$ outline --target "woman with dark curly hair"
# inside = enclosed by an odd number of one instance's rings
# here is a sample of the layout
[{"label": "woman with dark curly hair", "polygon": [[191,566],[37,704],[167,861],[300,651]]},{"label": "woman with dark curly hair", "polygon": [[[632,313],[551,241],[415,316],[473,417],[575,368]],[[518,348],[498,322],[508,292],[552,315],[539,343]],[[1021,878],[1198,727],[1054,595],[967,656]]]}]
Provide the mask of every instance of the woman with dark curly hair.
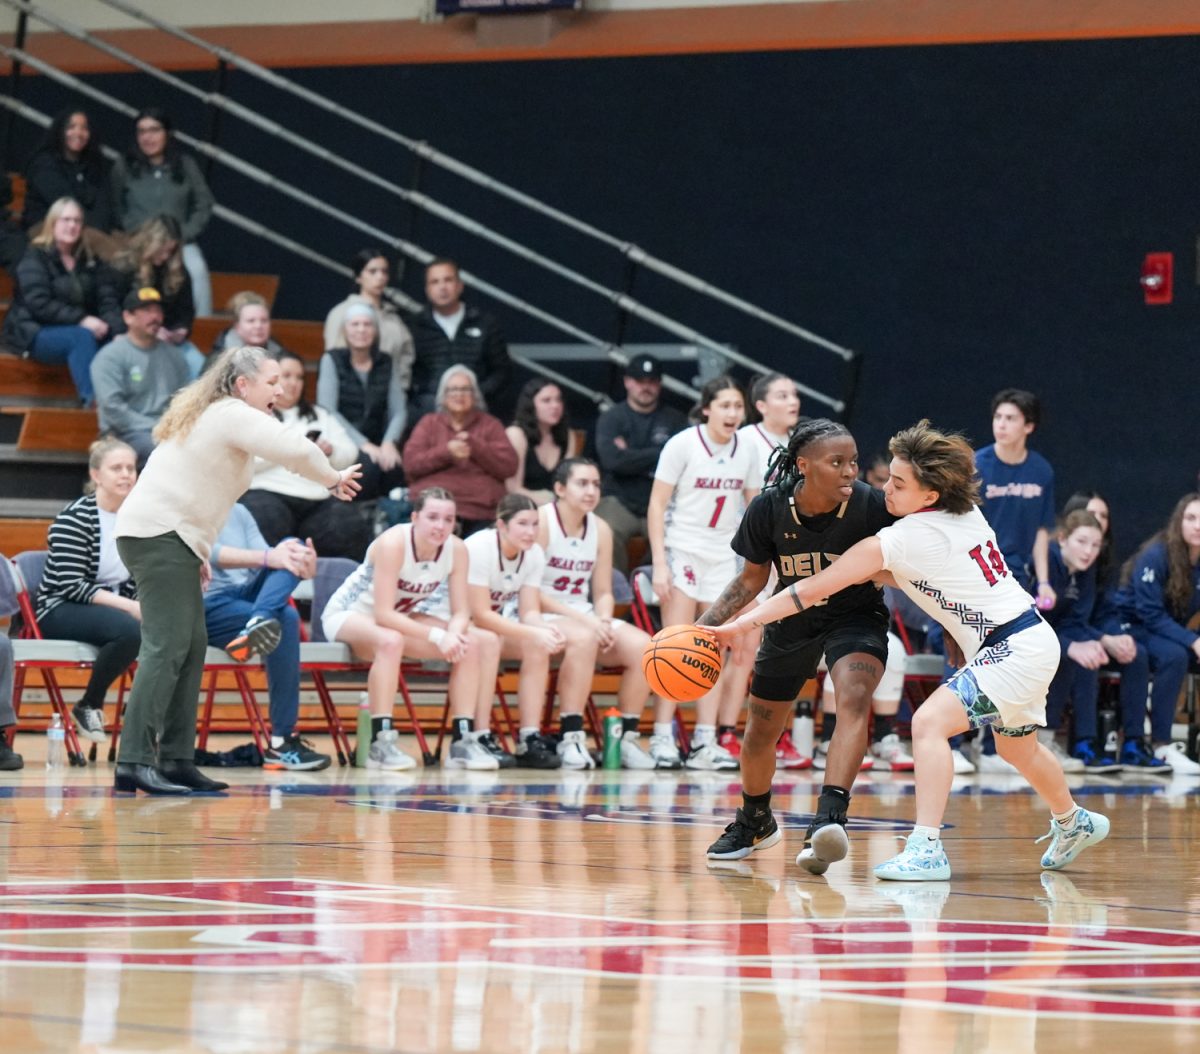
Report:
[{"label": "woman with dark curly hair", "polygon": [[518,397],[513,423],[504,430],[518,457],[517,471],[505,481],[506,492],[525,494],[541,505],[554,500],[553,480],[558,464],[581,453],[568,426],[562,391],[555,382],[546,378],[534,378],[525,384]]},{"label": "woman with dark curly hair", "polygon": [[[112,230],[117,219],[113,203],[109,164],[103,156],[99,139],[91,130],[88,114],[80,109],[69,109],[59,113],[47,130],[44,138],[25,169],[26,189],[21,225],[27,232],[40,225],[52,203],[63,197],[72,197],[84,211],[85,235],[89,240]],[[102,244],[89,243],[93,249],[107,255],[108,238],[97,238]]]}]

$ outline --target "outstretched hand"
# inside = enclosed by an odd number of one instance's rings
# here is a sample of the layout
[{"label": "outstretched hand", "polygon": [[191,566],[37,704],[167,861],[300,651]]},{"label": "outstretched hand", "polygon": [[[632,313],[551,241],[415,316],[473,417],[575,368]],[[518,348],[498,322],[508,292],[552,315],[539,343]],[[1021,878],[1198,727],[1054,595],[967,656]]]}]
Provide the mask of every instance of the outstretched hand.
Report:
[{"label": "outstretched hand", "polygon": [[339,500],[349,502],[361,491],[361,486],[357,481],[362,477],[361,464],[357,463],[339,472],[339,483],[329,488],[331,495]]}]

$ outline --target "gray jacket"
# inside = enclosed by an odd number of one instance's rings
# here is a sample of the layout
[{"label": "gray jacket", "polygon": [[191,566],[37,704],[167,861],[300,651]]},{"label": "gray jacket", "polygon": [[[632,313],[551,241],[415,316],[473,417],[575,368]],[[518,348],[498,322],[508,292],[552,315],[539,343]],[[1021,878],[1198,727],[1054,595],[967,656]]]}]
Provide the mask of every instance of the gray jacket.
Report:
[{"label": "gray jacket", "polygon": [[101,350],[92,362],[91,371],[101,430],[121,436],[152,430],[165,410],[172,396],[190,381],[190,374],[184,353],[174,345],[159,340],[151,350],[143,350],[132,343],[126,335],[115,339]]},{"label": "gray jacket", "polygon": [[213,212],[214,198],[195,159],[188,154],[181,154],[181,181],[174,178],[170,164],[145,169],[135,176],[129,167],[128,160],[122,157],[115,162],[112,172],[114,201],[121,226],[125,231],[132,231],[147,219],[160,215],[169,215],[178,222],[185,242],[194,242],[207,226]]}]

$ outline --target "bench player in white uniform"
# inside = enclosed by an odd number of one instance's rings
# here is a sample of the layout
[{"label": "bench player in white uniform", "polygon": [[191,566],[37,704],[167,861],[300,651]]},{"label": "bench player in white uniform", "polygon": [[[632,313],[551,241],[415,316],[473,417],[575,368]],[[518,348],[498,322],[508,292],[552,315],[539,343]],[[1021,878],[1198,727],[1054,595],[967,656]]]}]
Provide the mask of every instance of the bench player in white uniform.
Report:
[{"label": "bench player in white uniform", "polygon": [[[647,528],[653,563],[653,587],[660,606],[664,626],[693,623],[721,593],[737,572],[737,559],[729,546],[749,497],[762,484],[751,479],[752,463],[749,446],[738,438],[737,431],[744,419],[744,396],[734,380],[723,375],[706,382],[691,417],[698,422],[671,438],[664,446],[656,468],[647,515]],[[694,769],[735,770],[740,747],[734,730],[746,693],[753,651],[741,643],[726,659],[717,685],[696,702],[696,722],[686,766]],[[718,743],[718,718],[722,732]]]},{"label": "bench player in white uniform", "polygon": [[[770,470],[768,465],[778,449],[786,449],[789,439],[799,420],[802,400],[794,380],[778,372],[769,372],[755,378],[750,387],[750,402],[759,420],[742,427],[738,432],[739,440],[747,445],[754,463],[749,479],[758,483],[748,490],[751,497],[761,491],[770,472],[772,480],[779,472]],[[787,769],[802,769],[812,767],[813,759],[801,754],[795,747],[792,730],[785,728],[776,747],[777,767]],[[766,586],[758,598],[761,603],[774,593],[776,580],[773,569]],[[759,641],[748,635],[745,647],[756,651]]]},{"label": "bench player in white uniform", "polygon": [[539,540],[547,556],[541,584],[544,609],[561,617],[555,622],[573,637],[580,637],[590,648],[586,674],[565,686],[560,672],[559,691],[565,765],[573,758],[586,766],[582,717],[596,663],[625,669],[616,701],[623,719],[621,746],[622,766],[629,769],[680,768],[682,761],[673,734],[674,703],[656,697],[653,734],[647,752],[638,744],[640,719],[651,693],[639,666],[649,635],[629,622],[613,619],[612,566],[613,537],[610,526],[593,512],[602,496],[599,469],[590,459],[574,458],[562,461],[553,474],[554,501],[540,508]]},{"label": "bench player in white uniform", "polygon": [[[471,626],[467,598],[468,555],[463,542],[453,535],[456,513],[454,498],[442,488],[429,488],[415,497],[411,523],[389,528],[370,545],[364,563],[344,581],[328,602],[321,617],[326,639],[348,644],[356,656],[371,663],[367,686],[372,725],[369,767],[396,770],[416,767],[415,760],[398,749],[392,716],[402,657],[445,660],[452,665],[448,689],[453,717],[471,717],[485,704],[490,709],[495,682],[481,680],[481,669],[495,670],[500,644],[493,633]],[[451,615],[447,620],[422,612],[421,607],[444,582],[448,584]],[[481,749],[467,767],[493,770],[499,767],[495,758]]]},{"label": "bench player in white uniform", "polygon": [[[554,770],[561,765],[554,741],[537,730],[546,693],[551,656],[562,654],[568,642],[560,629],[543,620],[540,589],[546,556],[537,542],[539,516],[535,500],[522,493],[510,493],[498,502],[496,527],[474,533],[465,543],[469,554],[468,594],[474,624],[496,634],[500,641],[499,658],[519,659],[518,705],[521,725],[535,729],[528,737],[522,735],[516,758],[504,750],[488,728],[491,713],[477,715],[476,739],[506,768],[516,766]],[[484,671],[483,678],[495,679],[496,670]],[[455,736],[461,733],[456,722]]]},{"label": "bench player in white uniform", "polygon": [[1046,692],[1060,660],[1060,643],[1004,562],[994,534],[980,510],[973,452],[964,439],[939,433],[924,421],[891,439],[891,475],[885,490],[889,512],[901,519],[851,548],[833,566],[778,593],[769,603],[713,631],[720,641],[800,612],[850,584],[888,577],[944,627],[962,668],[923,703],[913,717],[913,737],[917,779],[917,823],[902,853],[875,868],[877,878],[906,881],[947,880],[951,867],[939,836],[953,775],[949,737],[989,724],[997,734],[997,751],[1021,772],[1051,809],[1049,845],[1040,866],[1057,871],[1109,833],[1108,819],[1075,804],[1058,761],[1034,734],[1045,722]]}]

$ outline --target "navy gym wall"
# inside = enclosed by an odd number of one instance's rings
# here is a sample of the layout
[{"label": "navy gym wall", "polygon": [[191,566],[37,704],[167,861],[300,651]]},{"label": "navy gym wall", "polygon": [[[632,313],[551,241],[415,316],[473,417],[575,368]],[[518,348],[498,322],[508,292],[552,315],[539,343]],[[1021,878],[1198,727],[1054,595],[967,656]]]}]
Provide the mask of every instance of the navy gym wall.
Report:
[{"label": "navy gym wall", "polygon": [[[1192,385],[1198,299],[1195,277],[1200,40],[1169,38],[541,62],[295,70],[299,81],[865,355],[862,384],[851,422],[865,458],[895,429],[925,415],[989,443],[989,397],[1003,385],[1029,386],[1045,399],[1045,428],[1034,441],[1058,469],[1060,501],[1077,485],[1111,492],[1121,551],[1158,526],[1200,468]],[[605,302],[427,217],[414,217],[403,204],[226,116],[219,144],[392,232],[461,259],[468,268],[611,339],[618,321]],[[840,392],[836,359],[642,274],[633,292],[705,332],[827,391]],[[420,189],[615,286],[624,279],[618,255],[499,201],[439,169],[423,166]],[[217,220],[203,240],[213,269],[281,272],[278,315],[317,318],[346,291],[336,278],[272,247],[252,244]],[[408,185],[415,176],[412,155],[234,72],[227,91],[243,104],[263,109],[337,151]],[[211,178],[218,199],[340,259],[367,239],[218,167]],[[187,131],[203,133],[210,118],[188,99],[135,75],[110,75],[91,82],[132,103],[163,100]],[[1141,257],[1151,249],[1176,252],[1176,299],[1170,307],[1144,308],[1137,280]],[[66,103],[67,92],[41,78],[29,78],[22,97],[49,112]],[[541,325],[501,310],[511,339],[561,340]],[[93,118],[109,143],[126,145],[129,124],[92,105]],[[670,340],[647,326],[631,324],[628,340]],[[403,287],[419,297],[419,273],[410,268]],[[20,127],[18,162],[36,135]],[[212,75],[187,74],[207,89]]]}]

